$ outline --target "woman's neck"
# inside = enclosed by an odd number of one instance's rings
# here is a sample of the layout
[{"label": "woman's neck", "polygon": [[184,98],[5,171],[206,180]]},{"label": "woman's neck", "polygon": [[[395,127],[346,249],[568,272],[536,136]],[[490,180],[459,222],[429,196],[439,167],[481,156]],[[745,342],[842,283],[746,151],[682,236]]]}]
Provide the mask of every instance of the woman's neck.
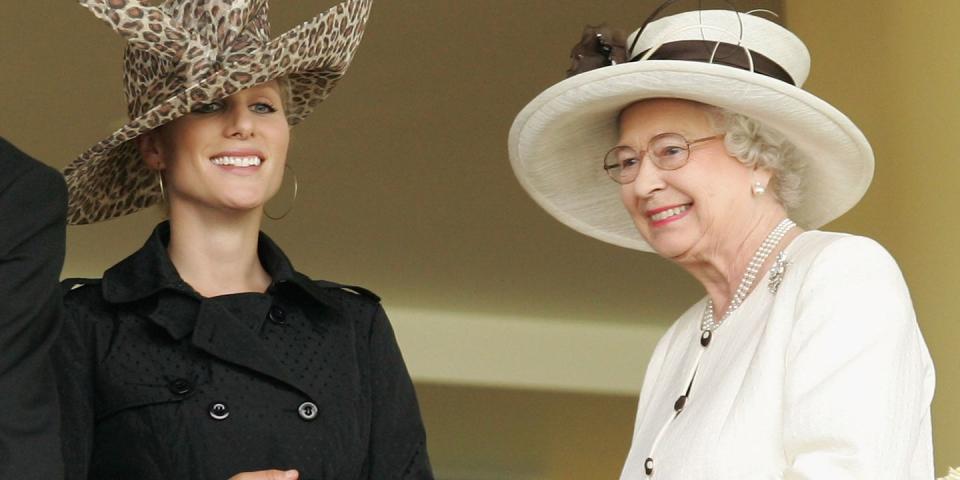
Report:
[{"label": "woman's neck", "polygon": [[[718,244],[700,253],[693,258],[683,259],[677,262],[703,285],[714,306],[714,313],[717,318],[722,318],[738,288],[751,260],[766,238],[787,215],[781,208],[760,215],[722,236]],[[765,273],[772,265],[780,251],[802,232],[800,228],[794,228],[787,232],[761,265],[750,291],[760,283]]]},{"label": "woman's neck", "polygon": [[260,221],[260,211],[254,211],[237,214],[195,209],[170,205],[170,240],[167,248],[170,259],[183,280],[204,297],[212,297],[226,294],[246,292],[265,292],[272,280],[259,261],[258,248]]}]

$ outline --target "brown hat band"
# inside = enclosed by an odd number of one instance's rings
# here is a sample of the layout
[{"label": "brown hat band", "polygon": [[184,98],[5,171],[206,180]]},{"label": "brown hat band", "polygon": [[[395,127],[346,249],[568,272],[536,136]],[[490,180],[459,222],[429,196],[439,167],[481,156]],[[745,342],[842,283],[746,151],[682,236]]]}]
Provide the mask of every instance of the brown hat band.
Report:
[{"label": "brown hat band", "polygon": [[[749,57],[745,47],[723,42],[698,40],[685,40],[664,43],[646,60],[678,60],[693,61],[725,65],[757,73],[780,80],[795,86],[794,80],[779,64],[759,53],[749,50]],[[629,61],[634,62],[643,58],[649,50],[645,50],[632,57]],[[753,68],[749,67],[751,57],[753,62]]]}]

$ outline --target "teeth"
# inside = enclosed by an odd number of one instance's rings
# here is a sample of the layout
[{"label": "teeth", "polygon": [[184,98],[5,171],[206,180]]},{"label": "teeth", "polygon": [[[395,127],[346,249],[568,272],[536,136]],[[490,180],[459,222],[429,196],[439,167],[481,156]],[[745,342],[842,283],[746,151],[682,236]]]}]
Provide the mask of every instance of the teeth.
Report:
[{"label": "teeth", "polygon": [[651,216],[651,220],[655,221],[660,221],[680,214],[686,211],[690,207],[687,205],[673,208],[658,213]]},{"label": "teeth", "polygon": [[257,166],[261,164],[260,158],[256,156],[241,157],[225,156],[223,157],[217,157],[212,159],[212,161],[215,165],[226,166],[236,166],[240,167]]}]

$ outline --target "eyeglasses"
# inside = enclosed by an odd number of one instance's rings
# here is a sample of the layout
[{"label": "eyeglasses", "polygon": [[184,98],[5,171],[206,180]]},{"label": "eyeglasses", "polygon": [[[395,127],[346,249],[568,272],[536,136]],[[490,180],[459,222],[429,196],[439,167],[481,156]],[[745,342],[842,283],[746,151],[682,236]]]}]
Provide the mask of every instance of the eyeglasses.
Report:
[{"label": "eyeglasses", "polygon": [[690,148],[694,145],[723,137],[724,133],[689,141],[681,135],[676,133],[664,133],[655,136],[649,140],[646,150],[638,152],[630,146],[618,145],[609,150],[604,157],[603,168],[611,179],[615,182],[622,185],[628,184],[634,181],[639,173],[641,162],[644,157],[649,156],[655,166],[663,170],[675,170],[684,166],[688,161]]}]

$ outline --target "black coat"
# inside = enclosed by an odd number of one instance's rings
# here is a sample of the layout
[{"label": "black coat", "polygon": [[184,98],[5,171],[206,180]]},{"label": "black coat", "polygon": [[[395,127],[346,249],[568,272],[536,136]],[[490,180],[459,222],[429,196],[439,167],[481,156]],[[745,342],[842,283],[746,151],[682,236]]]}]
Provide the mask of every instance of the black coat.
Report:
[{"label": "black coat", "polygon": [[0,479],[54,479],[62,476],[58,431],[58,414],[57,393],[48,353],[60,324],[60,297],[57,285],[64,258],[66,203],[66,188],[62,176],[54,170],[30,158],[0,137],[0,268]]},{"label": "black coat", "polygon": [[297,468],[303,479],[432,479],[418,403],[391,327],[377,297],[362,289],[309,279],[294,270],[279,248],[262,233],[259,240],[259,258],[273,281],[266,294],[249,293],[203,298],[179,278],[166,252],[170,225],[161,223],[142,249],[108,270],[102,278],[65,294],[65,328],[55,351],[63,409],[64,452],[68,479],[225,479],[242,471]]}]

